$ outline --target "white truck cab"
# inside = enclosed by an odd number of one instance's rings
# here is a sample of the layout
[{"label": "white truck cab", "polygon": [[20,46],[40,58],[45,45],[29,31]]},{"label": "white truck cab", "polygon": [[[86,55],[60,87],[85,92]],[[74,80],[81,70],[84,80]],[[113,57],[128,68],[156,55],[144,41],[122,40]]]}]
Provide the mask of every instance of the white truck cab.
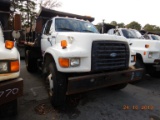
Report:
[{"label": "white truck cab", "polygon": [[126,37],[132,50],[136,51],[137,56],[136,67],[141,67],[145,69],[147,73],[154,77],[160,77],[160,42],[158,41],[148,40],[144,39],[144,38],[138,31],[134,29],[120,28],[116,29],[112,28],[113,29],[108,30],[108,34],[122,36]]},{"label": "white truck cab", "polygon": [[[95,89],[103,87],[111,86],[116,89],[120,89],[124,88],[127,84],[129,82],[138,80],[142,78],[143,69],[136,69],[132,68],[136,61],[136,55],[134,51],[130,50],[127,40],[123,37],[116,36],[110,35],[100,34],[93,24],[89,21],[78,19],[78,17],[87,19],[88,17],[81,16],[53,11],[52,15],[55,14],[65,15],[69,17],[54,17],[48,20],[45,24],[41,34],[35,41],[35,45],[30,43],[26,43],[26,67],[29,72],[34,72],[41,66],[42,73],[45,75],[45,79],[48,87],[47,88],[49,91],[49,96],[51,97],[51,101],[54,106],[58,106],[65,103],[66,95],[68,95]],[[73,18],[75,15],[77,18]]]}]

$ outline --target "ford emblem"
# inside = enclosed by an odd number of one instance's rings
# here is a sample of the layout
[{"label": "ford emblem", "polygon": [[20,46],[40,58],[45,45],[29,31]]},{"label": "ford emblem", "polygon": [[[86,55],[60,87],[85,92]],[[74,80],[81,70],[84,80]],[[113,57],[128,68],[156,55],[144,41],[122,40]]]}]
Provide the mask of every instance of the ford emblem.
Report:
[{"label": "ford emblem", "polygon": [[116,57],[117,55],[117,53],[111,53],[110,56],[112,57]]}]

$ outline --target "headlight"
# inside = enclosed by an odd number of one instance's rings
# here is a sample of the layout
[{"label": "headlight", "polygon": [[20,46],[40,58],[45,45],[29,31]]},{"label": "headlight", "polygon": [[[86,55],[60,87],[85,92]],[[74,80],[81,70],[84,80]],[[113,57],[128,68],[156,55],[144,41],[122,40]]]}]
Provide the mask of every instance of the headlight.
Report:
[{"label": "headlight", "polygon": [[71,67],[75,67],[80,65],[80,58],[71,58],[70,61],[70,65]]},{"label": "headlight", "polygon": [[131,58],[131,62],[136,62],[136,55],[132,55]]},{"label": "headlight", "polygon": [[0,62],[0,73],[7,72],[8,72],[8,63],[6,62]]}]

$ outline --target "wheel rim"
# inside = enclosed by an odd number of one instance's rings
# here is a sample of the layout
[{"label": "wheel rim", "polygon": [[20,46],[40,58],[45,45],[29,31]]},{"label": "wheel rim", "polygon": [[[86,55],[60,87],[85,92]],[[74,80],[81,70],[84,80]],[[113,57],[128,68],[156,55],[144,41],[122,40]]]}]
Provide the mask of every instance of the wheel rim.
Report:
[{"label": "wheel rim", "polygon": [[53,96],[53,91],[54,85],[52,72],[51,63],[49,66],[49,73],[47,77],[48,83],[48,91],[50,96]]}]

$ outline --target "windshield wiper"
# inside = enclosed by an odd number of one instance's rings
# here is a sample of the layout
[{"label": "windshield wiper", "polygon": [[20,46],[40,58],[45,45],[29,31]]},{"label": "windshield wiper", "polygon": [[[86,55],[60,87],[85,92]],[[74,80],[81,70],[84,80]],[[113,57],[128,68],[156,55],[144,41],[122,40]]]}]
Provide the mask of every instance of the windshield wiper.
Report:
[{"label": "windshield wiper", "polygon": [[85,32],[89,32],[93,33],[93,31],[87,30],[81,30]]},{"label": "windshield wiper", "polygon": [[73,29],[67,28],[58,28],[58,30],[64,30],[71,31],[75,31]]}]

